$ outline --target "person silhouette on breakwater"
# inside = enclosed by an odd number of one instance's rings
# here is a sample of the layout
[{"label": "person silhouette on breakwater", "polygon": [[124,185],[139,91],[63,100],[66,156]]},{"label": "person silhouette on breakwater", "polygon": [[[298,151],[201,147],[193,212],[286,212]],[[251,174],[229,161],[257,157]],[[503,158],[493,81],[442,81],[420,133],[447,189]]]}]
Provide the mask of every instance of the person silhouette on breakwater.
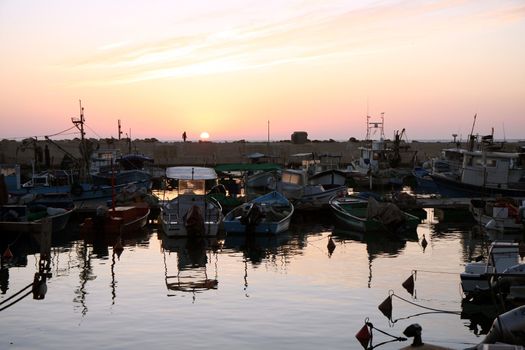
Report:
[{"label": "person silhouette on breakwater", "polygon": [[187,138],[187,135],[185,131],[184,131],[182,135],[183,142],[186,142]]}]

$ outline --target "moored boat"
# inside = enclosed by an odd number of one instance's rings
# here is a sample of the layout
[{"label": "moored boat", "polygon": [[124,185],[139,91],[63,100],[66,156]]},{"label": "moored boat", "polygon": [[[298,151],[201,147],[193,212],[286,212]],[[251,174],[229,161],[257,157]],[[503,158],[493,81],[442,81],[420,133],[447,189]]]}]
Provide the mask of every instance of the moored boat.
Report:
[{"label": "moored boat", "polygon": [[288,230],[292,216],[294,212],[294,206],[288,199],[278,192],[273,191],[269,193],[256,198],[250,202],[242,204],[226,214],[223,221],[224,225],[224,230],[228,233],[246,233],[250,232],[260,233],[277,234]]},{"label": "moored boat", "polygon": [[96,216],[87,218],[80,225],[80,232],[83,234],[96,234],[119,235],[138,231],[146,226],[150,212],[149,206],[144,204],[138,204],[140,205],[128,206],[121,206],[108,209],[105,207],[101,207],[97,209]]},{"label": "moored boat", "polygon": [[167,201],[161,205],[160,222],[163,232],[169,237],[208,236],[217,236],[223,219],[222,208],[219,202],[213,198],[206,195],[206,182],[213,181],[216,185],[217,179],[217,175],[214,169],[205,167],[178,166],[166,168],[166,178],[178,181],[176,197]]},{"label": "moored boat", "polygon": [[464,272],[460,274],[461,284],[463,292],[467,299],[489,291],[493,286],[491,282],[495,282],[503,278],[505,281],[515,285],[520,284],[525,284],[525,264],[520,264],[519,243],[513,242],[495,241],[490,245],[488,256],[486,261],[477,261],[466,264]]},{"label": "moored boat", "polygon": [[15,205],[6,205],[0,206],[0,231],[14,233],[41,233],[46,222],[50,222],[51,232],[54,233],[64,230],[75,208],[58,208],[48,207],[41,205]]},{"label": "moored boat", "polygon": [[521,231],[525,229],[525,202],[519,205],[517,200],[510,198],[496,198],[494,199],[472,199],[470,202],[469,208],[476,222],[477,222],[487,229],[503,232],[514,231]]},{"label": "moored boat", "polygon": [[394,234],[401,232],[415,230],[420,222],[420,218],[401,210],[394,203],[380,203],[370,196],[367,200],[350,196],[346,196],[340,197],[336,196],[330,199],[330,207],[335,216],[343,225],[360,232],[366,232],[381,231]]},{"label": "moored boat", "polygon": [[450,155],[454,155],[454,161],[450,160],[445,163],[448,167],[449,171],[438,171],[434,169],[430,175],[437,186],[441,195],[452,197],[471,197],[490,196],[525,197],[525,151],[523,147],[512,152],[506,151],[500,146],[496,150],[492,139],[492,135],[484,136],[478,150],[473,148],[478,137],[471,135],[468,149],[446,149]]},{"label": "moored boat", "polygon": [[281,193],[293,203],[295,210],[317,210],[326,207],[328,208],[330,198],[336,195],[344,195],[348,190],[347,186],[343,185],[339,185],[326,187],[319,184],[310,184],[308,180],[308,175],[306,170],[302,169],[284,169],[281,173],[281,177],[274,189]]}]

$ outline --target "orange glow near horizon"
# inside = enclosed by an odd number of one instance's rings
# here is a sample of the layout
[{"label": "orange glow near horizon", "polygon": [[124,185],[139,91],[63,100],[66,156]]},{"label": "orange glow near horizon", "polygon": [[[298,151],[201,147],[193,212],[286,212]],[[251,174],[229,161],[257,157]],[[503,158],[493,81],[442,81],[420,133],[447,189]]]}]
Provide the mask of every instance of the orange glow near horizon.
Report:
[{"label": "orange glow near horizon", "polygon": [[[0,71],[0,139],[51,135],[56,139],[77,137],[70,118],[78,116],[78,99],[84,104],[88,138],[117,137],[117,121],[121,120],[123,130],[136,138],[156,138],[162,140],[179,140],[183,131],[195,139],[205,129],[216,140],[266,140],[270,120],[270,140],[286,140],[295,131],[306,131],[310,140],[364,138],[366,131],[366,115],[377,117],[385,111],[385,131],[387,138],[405,127],[409,140],[450,139],[454,133],[465,139],[470,131],[474,114],[478,115],[475,130],[483,135],[495,127],[495,138],[525,139],[525,64],[525,11],[521,2],[425,0],[418,2],[388,0],[373,4],[367,1],[321,0],[286,0],[277,4],[251,0],[241,6],[236,0],[210,1],[205,4],[137,1],[126,7],[97,0],[87,3],[56,0],[52,6],[35,1],[29,7],[15,0],[6,0],[0,4],[0,32],[3,38]],[[72,13],[81,13],[88,26],[80,25]]]}]

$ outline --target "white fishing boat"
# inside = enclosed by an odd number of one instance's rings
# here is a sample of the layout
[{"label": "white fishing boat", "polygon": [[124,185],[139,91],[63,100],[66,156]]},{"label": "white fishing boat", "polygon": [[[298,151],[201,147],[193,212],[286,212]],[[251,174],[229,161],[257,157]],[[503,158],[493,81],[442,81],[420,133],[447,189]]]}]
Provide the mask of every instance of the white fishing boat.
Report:
[{"label": "white fishing boat", "polygon": [[210,236],[217,236],[223,218],[222,209],[220,203],[210,196],[206,196],[206,182],[212,182],[217,183],[217,175],[214,169],[205,167],[178,166],[166,168],[166,178],[177,181],[178,183],[176,197],[167,201],[161,205],[160,221],[163,232],[169,237]]},{"label": "white fishing boat", "polygon": [[520,204],[515,200],[511,198],[499,198],[497,199],[472,199],[470,203],[469,208],[476,222],[480,224],[487,229],[501,232],[516,231],[523,231],[525,228],[524,224],[525,220],[525,201]]},{"label": "white fishing boat", "polygon": [[499,241],[494,241],[489,248],[489,253],[486,261],[477,261],[466,264],[464,272],[460,274],[461,284],[463,292],[468,299],[476,294],[489,291],[491,287],[491,281],[501,278],[515,279],[523,284],[525,281],[525,264],[520,263],[519,247],[519,243]]},{"label": "white fishing boat", "polygon": [[451,160],[444,163],[449,169],[445,171],[433,170],[431,176],[438,188],[440,193],[445,196],[472,197],[499,195],[513,197],[525,197],[525,147],[513,150],[506,150],[503,144],[494,144],[493,135],[483,136],[478,143],[478,136],[470,134],[467,150],[458,148],[445,150]]},{"label": "white fishing boat", "polygon": [[284,169],[281,173],[281,178],[276,184],[275,189],[280,192],[293,203],[296,210],[313,210],[329,207],[329,202],[330,198],[336,195],[343,195],[347,193],[348,189],[346,185],[326,186],[318,184],[310,184],[307,171],[303,169]]},{"label": "white fishing boat", "polygon": [[[353,161],[349,167],[349,171],[356,181],[358,185],[362,187],[375,188],[381,188],[387,186],[399,186],[413,176],[409,170],[400,168],[401,165],[406,165],[414,162],[417,153],[408,151],[409,146],[405,143],[401,145],[402,138],[405,132],[403,128],[402,133],[396,132],[393,147],[389,147],[385,139],[384,128],[384,112],[381,116],[381,121],[370,121],[371,116],[367,116],[367,133],[364,146],[359,147],[359,158]],[[377,132],[379,133],[379,139],[371,139],[372,135]]]}]

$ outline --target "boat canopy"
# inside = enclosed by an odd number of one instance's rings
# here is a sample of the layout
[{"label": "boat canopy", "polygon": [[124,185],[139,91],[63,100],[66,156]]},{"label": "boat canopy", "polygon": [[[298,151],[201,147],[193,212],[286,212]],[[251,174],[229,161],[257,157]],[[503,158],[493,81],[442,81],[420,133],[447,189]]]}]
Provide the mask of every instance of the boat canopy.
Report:
[{"label": "boat canopy", "polygon": [[217,179],[217,174],[213,168],[203,167],[179,166],[174,167],[168,167],[166,170],[166,176],[167,178],[183,180],[210,180]]},{"label": "boat canopy", "polygon": [[267,171],[280,170],[281,166],[271,163],[239,163],[235,164],[228,164],[216,165],[215,170],[219,172],[242,171]]}]

